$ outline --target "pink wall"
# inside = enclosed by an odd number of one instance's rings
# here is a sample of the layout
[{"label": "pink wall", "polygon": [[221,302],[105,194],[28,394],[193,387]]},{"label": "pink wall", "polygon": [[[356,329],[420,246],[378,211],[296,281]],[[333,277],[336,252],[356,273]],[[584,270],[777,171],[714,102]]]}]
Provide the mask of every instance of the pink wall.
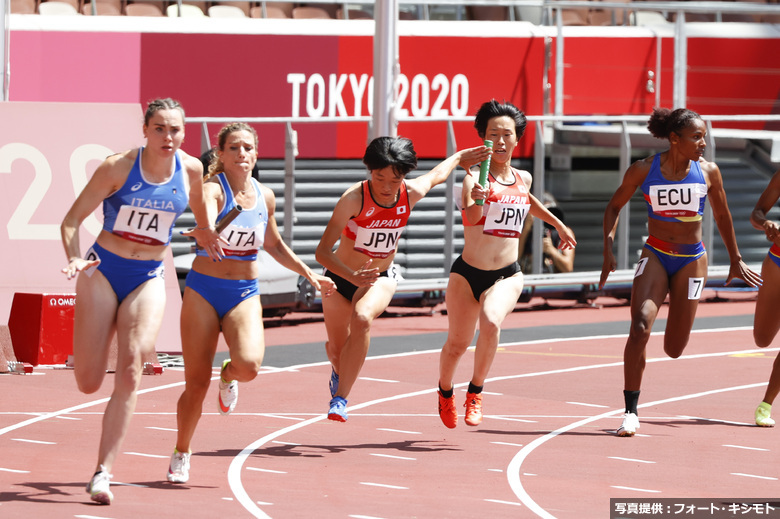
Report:
[{"label": "pink wall", "polygon": [[[298,35],[75,32],[27,30],[11,32],[11,99],[15,101],[134,102],[143,104],[157,96],[179,98],[190,116],[234,117],[368,115],[371,108],[372,37],[347,35],[317,36]],[[491,98],[512,101],[529,115],[543,114],[544,37],[525,34],[517,37],[403,36],[400,40],[403,110],[413,116],[472,115],[480,104]],[[655,103],[655,95],[646,90],[649,69],[656,73],[656,38],[651,36],[607,37],[590,34],[566,37],[565,114],[648,114]],[[780,62],[764,59],[780,53],[780,38],[715,38],[689,37],[688,106],[704,114],[743,113],[772,113],[780,98]],[[298,124],[300,158],[359,158],[364,151],[368,125],[361,123]],[[399,133],[413,139],[420,157],[440,157],[445,146],[445,123],[401,123]],[[284,157],[284,125],[257,125],[263,157]],[[673,69],[673,39],[664,37],[662,48],[661,105],[671,105]],[[455,123],[456,137],[460,148],[478,142],[470,123]],[[198,155],[200,149],[200,127],[189,124],[185,150]],[[532,156],[534,135],[529,131],[518,152],[523,156]],[[209,126],[212,139],[220,125]],[[555,86],[554,68],[547,81]]]},{"label": "pink wall", "polygon": [[[0,222],[4,223],[0,235],[0,248],[5,257],[0,275],[0,324],[8,321],[14,293],[75,293],[75,280],[68,281],[61,270],[67,265],[59,230],[62,219],[100,162],[108,155],[143,144],[143,113],[139,104],[0,102],[0,191]],[[166,286],[167,302],[165,318],[158,342],[158,351],[179,351],[181,347],[178,321],[181,305],[181,296],[170,252],[166,260]],[[99,207],[85,222],[79,234],[82,254],[91,246],[102,225],[102,211]]]},{"label": "pink wall", "polygon": [[10,53],[11,70],[10,97],[12,101],[98,102],[139,102],[141,56],[140,51],[142,35],[137,33],[113,33],[41,31],[13,31],[11,36]]}]

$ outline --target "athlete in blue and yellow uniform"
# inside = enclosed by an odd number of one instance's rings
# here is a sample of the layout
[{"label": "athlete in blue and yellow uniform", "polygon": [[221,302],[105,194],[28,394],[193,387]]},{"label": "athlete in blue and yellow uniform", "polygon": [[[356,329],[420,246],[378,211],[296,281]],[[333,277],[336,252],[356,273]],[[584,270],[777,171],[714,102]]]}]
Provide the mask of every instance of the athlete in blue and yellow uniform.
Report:
[{"label": "athlete in blue and yellow uniform", "polygon": [[[750,221],[755,228],[764,232],[771,245],[768,253],[763,262],[762,269],[763,283],[759,289],[754,316],[753,336],[757,346],[763,348],[770,346],[780,330],[780,319],[778,319],[778,308],[780,308],[780,224],[775,220],[768,219],[767,215],[780,198],[780,169],[773,176],[760,197],[751,215]],[[755,423],[760,426],[769,427],[774,426],[775,420],[771,418],[771,407],[780,390],[780,356],[776,356],[763,400],[755,410]]]},{"label": "athlete in blue and yellow uniform", "polygon": [[745,266],[740,256],[719,168],[716,164],[704,160],[706,126],[698,114],[686,109],[670,110],[656,107],[649,120],[648,129],[654,137],[668,140],[670,148],[666,151],[636,162],[629,167],[621,184],[607,205],[604,220],[604,259],[600,282],[602,289],[608,276],[616,267],[613,245],[620,210],[637,190],[641,189],[648,207],[648,238],[635,271],[631,300],[631,328],[624,352],[624,397],[626,410],[623,422],[617,432],[618,436],[633,436],[638,428],[637,405],[646,359],[646,346],[659,309],[669,294],[669,315],[664,336],[664,351],[672,358],[679,358],[687,344],[698,304],[707,276],[707,255],[701,242],[703,206],[708,195],[715,222],[729,254],[730,268],[727,283],[738,277],[753,287],[760,283],[760,277]]},{"label": "athlete in blue and yellow uniform", "polygon": [[417,166],[417,158],[411,141],[403,138],[380,137],[373,140],[366,149],[363,160],[370,173],[370,179],[353,185],[340,197],[316,250],[317,261],[326,269],[325,274],[333,279],[339,291],[323,301],[323,312],[328,338],[326,349],[332,368],[330,384],[331,399],[328,418],[343,422],[347,420],[347,398],[363,364],[369,347],[371,323],[388,307],[396,288],[396,279],[388,273],[397,250],[398,240],[413,207],[435,186],[445,181],[459,163],[465,167],[476,164],[489,155],[484,146],[458,152],[441,163],[428,173],[410,180],[404,178]]},{"label": "athlete in blue and yellow uniform", "polygon": [[[61,228],[63,242],[69,263],[63,271],[69,279],[77,275],[74,326],[74,372],[79,389],[87,394],[99,390],[105,376],[112,337],[116,332],[118,351],[114,389],[105,412],[96,471],[87,487],[93,501],[109,505],[113,497],[109,487],[110,474],[135,407],[137,389],[141,379],[143,356],[153,351],[165,308],[165,291],[162,262],[170,241],[173,224],[189,202],[199,228],[188,233],[215,259],[220,255],[218,236],[208,225],[207,211],[203,201],[202,166],[199,160],[179,150],[184,137],[184,112],[178,102],[168,99],[159,99],[150,103],[146,111],[143,128],[146,146],[110,156],[97,169],[63,220]],[[103,202],[104,225],[94,244],[82,259],[79,241],[79,229],[84,220]]]}]

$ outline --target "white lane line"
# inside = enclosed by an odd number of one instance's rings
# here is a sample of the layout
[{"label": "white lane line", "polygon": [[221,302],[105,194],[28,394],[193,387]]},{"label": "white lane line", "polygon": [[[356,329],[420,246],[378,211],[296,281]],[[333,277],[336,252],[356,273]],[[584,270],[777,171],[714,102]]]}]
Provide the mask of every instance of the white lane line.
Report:
[{"label": "white lane line", "polygon": [[82,419],[80,418],[68,416],[57,416],[56,418],[64,420],[72,420],[79,421]]},{"label": "white lane line", "polygon": [[419,431],[413,431],[401,430],[386,428],[377,428],[378,431],[392,432],[397,433],[418,435],[423,433]]},{"label": "white lane line", "polygon": [[400,456],[395,455],[391,455],[379,453],[368,453],[372,456],[388,458],[394,459],[405,460],[416,461],[417,458]]},{"label": "white lane line", "polygon": [[26,474],[30,473],[30,471],[24,470],[19,470],[6,468],[0,467],[0,472],[6,472],[22,474]]},{"label": "white lane line", "polygon": [[163,459],[167,459],[171,456],[164,455],[160,455],[144,453],[134,452],[130,451],[132,452],[124,452],[124,454],[138,456],[143,457],[156,458]]},{"label": "white lane line", "polygon": [[179,431],[175,428],[168,428],[160,427],[148,426],[146,427],[147,429],[156,430],[170,432],[176,432]]},{"label": "white lane line", "polygon": [[516,418],[498,415],[490,415],[490,418],[508,421],[527,423],[538,423],[538,421],[536,420],[532,420]]},{"label": "white lane line", "polygon": [[110,519],[109,517],[103,516],[82,515],[81,515],[76,515],[73,517],[80,519]]},{"label": "white lane line", "polygon": [[522,447],[523,445],[524,444],[511,443],[509,442],[493,441],[492,444],[500,445],[504,445],[516,447]]},{"label": "white lane line", "polygon": [[116,481],[118,482],[111,482],[110,485],[124,486],[138,488],[149,488],[149,486],[148,485],[129,483],[120,482]]},{"label": "white lane line", "polygon": [[408,487],[386,484],[370,482],[360,482],[361,485],[371,486],[391,489],[408,490]]},{"label": "white lane line", "polygon": [[274,418],[288,420],[299,421],[304,419],[297,416],[287,416],[279,414],[273,414],[263,413],[265,414],[260,414],[257,416],[261,416],[269,418]]},{"label": "white lane line", "polygon": [[741,449],[758,451],[769,452],[770,450],[771,449],[753,447],[743,446],[737,445],[725,444],[722,446],[727,447]]},{"label": "white lane line", "polygon": [[51,445],[56,445],[56,442],[45,441],[20,438],[11,438],[12,441],[17,441],[21,442],[38,444]]},{"label": "white lane line", "polygon": [[625,461],[641,463],[650,464],[654,464],[657,462],[653,461],[645,460],[629,458],[612,456],[608,456],[609,459],[613,459],[621,461]]},{"label": "white lane line", "polygon": [[[243,486],[241,479],[241,469],[244,463],[255,450],[279,437],[296,430],[327,419],[327,415],[323,414],[276,431],[264,437],[260,438],[243,449],[232,461],[228,470],[228,481],[239,503],[254,517],[271,519],[251,499]],[[488,381],[508,380],[583,371],[608,367],[621,367],[622,361],[616,362],[508,376],[490,378]],[[384,398],[351,406],[352,411],[387,402],[437,393],[437,387]],[[547,344],[559,342],[576,342],[589,340],[613,338],[627,338],[627,334],[609,335],[540,340],[511,343],[514,347],[529,344]],[[440,349],[429,350],[369,357],[369,359],[374,360],[440,353]],[[678,360],[725,356],[754,352],[754,349],[727,352],[682,356]],[[743,331],[752,330],[752,327],[734,327],[725,329],[709,330],[694,330],[692,333],[731,331]],[[292,366],[294,368],[329,366],[329,361],[305,365]],[[648,359],[647,363],[675,360],[667,357]],[[625,410],[621,409],[599,416],[609,416],[621,414]],[[453,387],[467,387],[468,383],[459,383]],[[780,348],[768,348],[764,351],[780,351]],[[650,335],[660,335],[664,332],[654,332]],[[527,473],[523,476],[536,476]]]},{"label": "white lane line", "polygon": [[361,380],[377,382],[393,383],[397,383],[401,381],[396,380],[382,379],[366,377],[359,377]]},{"label": "white lane line", "polygon": [[574,405],[590,407],[599,408],[609,408],[609,406],[604,405],[587,403],[579,402],[573,402],[569,401],[571,402],[566,402],[567,404]]},{"label": "white lane line", "polygon": [[349,515],[348,517],[352,519],[385,519],[383,518],[374,516],[356,515]]},{"label": "white lane line", "polygon": [[283,471],[253,467],[246,467],[246,470],[262,472],[266,473],[283,474],[287,474],[287,472]]},{"label": "white lane line", "polygon": [[486,498],[484,501],[500,504],[505,504],[509,505],[522,506],[522,503],[516,502],[512,502],[503,500],[491,499]]},{"label": "white lane line", "polygon": [[[4,428],[0,429],[0,436],[7,433],[41,421],[72,413],[78,410],[95,406],[108,402],[110,398],[106,397],[100,399],[82,403],[77,405],[56,411],[45,413],[35,417]],[[155,387],[137,391],[137,395],[141,395],[152,392],[178,387],[182,386],[186,383],[182,381],[174,383]],[[218,376],[211,379],[216,380]]]},{"label": "white lane line", "polygon": [[[555,437],[563,433],[602,419],[624,414],[624,408],[614,410],[604,413],[570,424],[537,438],[522,449],[518,453],[511,461],[507,469],[507,476],[510,486],[521,501],[536,514],[546,519],[554,519],[554,516],[539,506],[523,488],[519,475],[523,461],[538,447]],[[667,403],[685,400],[721,393],[765,386],[766,382],[718,389],[686,395],[679,396],[647,403],[637,406],[641,408],[659,405]],[[676,360],[695,358],[700,358],[700,355],[680,357]],[[674,360],[670,358],[661,358],[656,361]],[[730,355],[734,352],[719,354],[722,355]],[[657,359],[648,359],[648,363]],[[629,489],[640,491],[642,489]],[[706,354],[707,357],[714,354]]]},{"label": "white lane line", "polygon": [[497,472],[502,473],[505,471],[502,469],[488,469],[488,471],[493,472]]},{"label": "white lane line", "polygon": [[731,473],[731,475],[760,479],[769,480],[773,480],[775,481],[779,479],[775,477],[771,477],[756,475],[741,473]]},{"label": "white lane line", "polygon": [[644,489],[632,487],[621,486],[617,486],[613,485],[612,488],[616,488],[616,489],[633,491],[637,492],[654,493],[660,493],[662,492],[658,490]]}]

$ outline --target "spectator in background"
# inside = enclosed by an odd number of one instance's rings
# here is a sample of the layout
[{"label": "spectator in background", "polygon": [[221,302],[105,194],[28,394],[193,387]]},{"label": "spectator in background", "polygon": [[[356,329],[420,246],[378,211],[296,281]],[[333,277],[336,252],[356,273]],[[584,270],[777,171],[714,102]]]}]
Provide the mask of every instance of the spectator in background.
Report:
[{"label": "spectator in background", "polygon": [[[543,257],[542,268],[542,273],[560,273],[573,271],[575,252],[574,248],[560,249],[560,237],[557,231],[551,224],[544,222],[544,234],[542,242]],[[519,244],[520,257],[519,262],[523,273],[531,273],[533,262],[533,225],[534,217],[529,214],[525,221]],[[565,225],[564,213],[551,193],[545,192],[543,196],[543,205]]]}]

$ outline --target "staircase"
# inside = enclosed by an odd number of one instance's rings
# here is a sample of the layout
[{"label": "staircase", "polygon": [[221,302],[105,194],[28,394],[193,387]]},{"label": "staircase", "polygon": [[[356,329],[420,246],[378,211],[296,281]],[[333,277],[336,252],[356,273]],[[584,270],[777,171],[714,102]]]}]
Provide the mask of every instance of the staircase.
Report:
[{"label": "staircase", "polygon": [[[295,181],[296,201],[296,211],[291,248],[308,266],[318,271],[322,268],[315,261],[315,250],[337,202],[345,190],[355,183],[367,178],[365,166],[358,160],[340,161],[324,160],[296,161]],[[443,266],[446,190],[444,185],[437,187],[414,207],[406,229],[400,239],[395,261],[405,279],[422,279],[430,277],[446,277],[450,265]],[[280,232],[284,234],[284,162],[279,160],[267,160],[260,163],[260,181],[275,192],[277,205],[275,216]],[[172,246],[174,256],[189,253],[191,242],[181,236],[178,231],[193,227],[195,223],[193,215],[188,209],[177,221]],[[428,171],[440,161],[434,160],[419,160],[417,169],[407,176],[411,179]],[[459,213],[456,217],[455,232],[456,250],[463,248],[462,230]],[[457,174],[457,181],[461,180],[464,174],[462,169]]]},{"label": "staircase", "polygon": [[[365,166],[359,161],[308,160],[295,162],[296,210],[292,248],[306,264],[317,271],[321,268],[315,260],[315,250],[338,199],[349,186],[366,178]],[[395,261],[406,279],[426,279],[446,277],[450,266],[444,264],[446,187],[442,185],[435,188],[417,204],[401,237]],[[767,173],[750,164],[737,154],[721,154],[717,160],[722,174],[741,254],[749,265],[761,264],[769,246],[763,234],[753,229],[749,222],[750,213],[768,181]],[[578,241],[575,262],[575,272],[595,271],[602,269],[603,215],[609,196],[592,196],[581,198],[574,192],[569,199],[558,199],[558,203],[565,213],[566,222],[574,231]],[[637,192],[630,201],[629,268],[634,267],[647,235],[647,211],[641,193]],[[284,218],[284,163],[280,160],[262,160],[259,180],[274,191],[277,203],[276,220],[282,234]],[[712,265],[727,265],[729,256],[716,230],[709,258]],[[463,232],[460,215],[456,210],[454,230],[455,255],[459,254],[463,244]],[[190,242],[175,232],[172,245],[174,256],[190,252]],[[430,170],[438,161],[421,159],[416,170],[408,175],[411,179]],[[177,222],[176,232],[194,226],[194,217],[188,210]],[[461,183],[464,173],[461,168],[455,172],[457,184]],[[528,169],[528,164],[514,164]],[[582,170],[571,174],[588,174]]]}]

